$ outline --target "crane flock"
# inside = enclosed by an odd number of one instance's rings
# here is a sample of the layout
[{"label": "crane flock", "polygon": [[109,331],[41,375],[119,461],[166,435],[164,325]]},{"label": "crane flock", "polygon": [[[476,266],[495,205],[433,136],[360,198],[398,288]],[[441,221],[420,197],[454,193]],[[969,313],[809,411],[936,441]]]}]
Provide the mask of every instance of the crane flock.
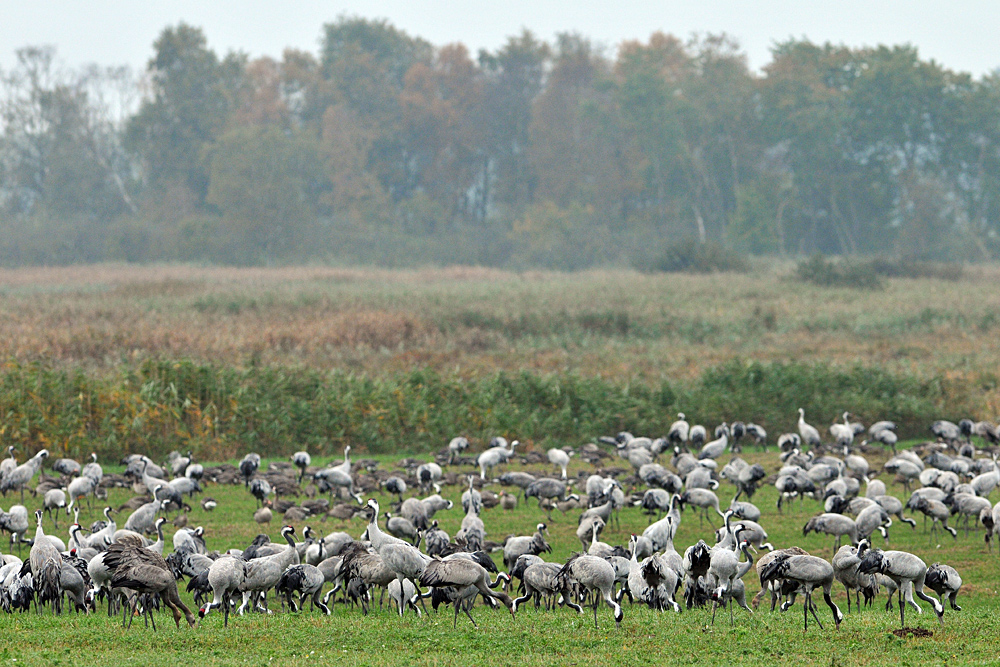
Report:
[{"label": "crane flock", "polygon": [[[581,615],[589,604],[597,628],[600,608],[607,605],[617,626],[627,617],[623,599],[663,612],[702,607],[728,607],[735,625],[734,604],[752,615],[766,593],[785,612],[802,596],[805,631],[811,616],[823,628],[811,596],[820,589],[837,629],[847,620],[832,596],[835,583],[845,587],[848,611],[887,592],[887,611],[895,594],[903,628],[906,606],[923,613],[914,596],[929,604],[943,625],[946,599],[955,613],[962,579],[956,568],[937,561],[930,566],[916,553],[876,548],[876,532],[887,547],[895,519],[915,531],[918,522],[904,513],[921,514],[933,540],[940,529],[957,542],[959,526],[982,531],[989,552],[1000,530],[1000,506],[988,498],[1000,484],[997,427],[988,422],[935,422],[930,428],[936,440],[897,452],[896,424],[881,420],[867,429],[846,412],[822,434],[798,411],[797,431],[780,435],[773,469],[743,460],[743,438],[767,452],[767,433],[760,425],[735,421],[712,430],[688,423],[682,412],[663,437],[603,436],[578,448],[553,448],[540,453],[498,436],[479,454],[467,457],[468,438],[454,437],[433,460],[404,459],[397,470],[383,470],[375,460],[352,461],[346,446],[342,461],[319,467],[305,450],[266,466],[258,454],[249,452],[237,465],[206,466],[174,451],[162,466],[142,454],[124,457],[125,474],[105,474],[94,453],[86,466],[64,458],[43,469],[50,452],[43,449],[19,465],[12,446],[0,466],[0,493],[18,495],[21,502],[0,511],[0,529],[10,535],[7,553],[0,556],[0,606],[6,613],[36,611],[94,613],[106,603],[108,616],[120,611],[123,625],[140,616],[155,629],[156,609],[169,607],[175,621],[195,627],[217,609],[228,627],[230,614],[273,613],[267,597],[296,613],[306,606],[330,616],[337,601],[366,613],[386,599],[400,616],[447,604],[479,627],[471,612],[479,597],[491,608],[505,607],[515,619],[519,607],[531,602],[552,612],[563,606]],[[254,521],[265,525],[277,514],[284,517],[279,544],[262,533],[249,544],[208,551],[205,540],[212,527],[187,527],[189,503],[210,484],[242,484],[255,502]],[[533,498],[551,520],[553,510],[576,515],[580,550],[564,561],[544,561],[553,550],[546,522],[532,523],[500,542],[491,540],[489,509],[512,510]],[[831,558],[788,544],[773,546],[764,526],[789,521],[781,508],[808,500],[817,510],[801,529],[833,537]],[[617,545],[599,539],[623,512],[648,514],[649,526]],[[300,537],[292,523],[329,517],[346,523],[356,516],[365,517],[365,531],[356,536],[338,530],[322,536],[306,525]],[[673,541],[690,505],[705,537],[679,552]],[[135,497],[117,509],[95,503],[116,487],[133,489]],[[762,485],[774,485],[778,499],[773,509],[754,506],[752,498]],[[66,543],[44,528],[46,514],[55,532],[62,513],[73,516]],[[905,500],[889,494],[880,473],[890,473],[909,495]],[[437,514],[463,517],[454,537],[442,529]],[[755,570],[761,591],[748,605],[745,579]],[[460,508],[439,494],[444,486],[462,487]],[[177,528],[166,556],[163,528],[172,512]],[[180,597],[179,585],[186,580],[201,622]],[[381,489],[397,498],[389,512],[370,494]],[[200,502],[206,521],[219,502],[204,495]],[[32,524],[24,493],[41,500]],[[85,528],[79,521],[84,510],[104,517]],[[732,486],[733,498],[727,507],[719,500],[723,483]],[[865,455],[890,456],[879,469]],[[571,457],[580,462],[578,475],[569,475]],[[114,515],[128,515],[120,529]],[[501,571],[491,554],[500,553]]]}]

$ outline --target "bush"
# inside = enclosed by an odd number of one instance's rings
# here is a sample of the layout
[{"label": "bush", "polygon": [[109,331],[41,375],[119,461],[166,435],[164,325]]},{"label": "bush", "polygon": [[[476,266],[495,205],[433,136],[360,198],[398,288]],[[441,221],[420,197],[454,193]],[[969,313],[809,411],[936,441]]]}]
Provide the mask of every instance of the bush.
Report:
[{"label": "bush", "polygon": [[825,287],[844,287],[857,289],[874,290],[884,289],[885,285],[884,281],[871,263],[862,264],[845,261],[829,260],[818,254],[806,260],[801,261],[797,264],[794,275],[797,280]]},{"label": "bush", "polygon": [[966,385],[860,367],[842,369],[821,365],[733,362],[706,371],[700,379],[681,387],[568,375],[498,373],[473,379],[418,370],[385,377],[271,367],[239,368],[156,359],[107,377],[57,369],[43,364],[7,365],[0,375],[0,404],[7,426],[0,434],[0,446],[17,445],[29,451],[47,446],[55,457],[80,457],[96,450],[103,459],[118,459],[126,452],[142,452],[160,461],[171,449],[192,449],[202,460],[226,460],[253,450],[265,456],[281,456],[306,445],[315,453],[333,454],[347,444],[379,454],[437,451],[454,436],[462,433],[479,443],[498,433],[540,446],[578,444],[625,429],[654,436],[665,433],[679,408],[709,427],[724,420],[753,420],[775,435],[794,426],[797,407],[804,407],[816,423],[837,419],[843,410],[850,410],[866,421],[887,418],[899,422],[902,437],[918,436],[941,414],[975,414],[981,406]]},{"label": "bush", "polygon": [[651,258],[635,268],[649,271],[666,272],[708,273],[717,272],[736,272],[745,273],[750,271],[750,263],[743,255],[720,244],[710,241],[699,244],[695,238],[688,238],[670,245],[660,254]]}]

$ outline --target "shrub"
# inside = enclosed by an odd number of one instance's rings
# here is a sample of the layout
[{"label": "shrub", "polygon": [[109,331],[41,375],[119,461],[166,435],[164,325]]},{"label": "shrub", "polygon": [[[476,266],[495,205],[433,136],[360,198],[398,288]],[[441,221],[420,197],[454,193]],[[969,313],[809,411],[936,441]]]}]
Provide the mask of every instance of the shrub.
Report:
[{"label": "shrub", "polygon": [[641,270],[664,272],[710,273],[715,272],[750,272],[750,263],[743,255],[720,244],[710,241],[700,244],[695,238],[688,238],[668,246],[662,253],[647,260],[637,267]]},{"label": "shrub", "polygon": [[844,287],[857,289],[876,290],[883,289],[885,285],[884,281],[871,263],[862,264],[845,261],[837,261],[827,259],[818,254],[797,263],[794,275],[797,280],[825,287]]}]

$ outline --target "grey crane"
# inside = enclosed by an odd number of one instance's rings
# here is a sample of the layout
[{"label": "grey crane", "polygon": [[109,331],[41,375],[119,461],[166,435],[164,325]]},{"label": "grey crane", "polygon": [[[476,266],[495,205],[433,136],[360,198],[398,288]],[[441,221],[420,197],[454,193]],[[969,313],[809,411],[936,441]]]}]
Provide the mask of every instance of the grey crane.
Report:
[{"label": "grey crane", "polygon": [[686,549],[683,558],[685,595],[687,608],[690,610],[694,604],[695,596],[699,580],[707,575],[711,562],[711,551],[703,539]]},{"label": "grey crane", "polygon": [[545,523],[538,523],[534,534],[530,536],[511,536],[505,540],[503,548],[503,557],[504,567],[508,570],[512,569],[518,558],[525,554],[538,555],[552,551],[551,546],[546,542],[544,535],[548,531]]},{"label": "grey crane", "polygon": [[566,480],[567,478],[567,469],[574,452],[567,452],[558,448],[550,448],[547,452],[547,458],[553,465],[561,469],[561,479]]},{"label": "grey crane", "polygon": [[134,511],[126,521],[124,528],[141,534],[151,532],[155,525],[156,517],[162,506],[162,502],[158,498],[158,491],[162,488],[162,484],[153,489],[152,493],[153,497],[152,501],[143,505]]},{"label": "grey crane", "polygon": [[431,556],[443,556],[447,554],[450,546],[450,538],[449,534],[440,528],[437,520],[432,520],[430,527],[423,533],[423,539],[427,554]]},{"label": "grey crane", "polygon": [[766,451],[767,431],[762,427],[754,423],[746,423],[746,434],[757,444],[761,447],[762,451]]},{"label": "grey crane", "polygon": [[458,458],[469,446],[469,442],[467,438],[462,436],[458,436],[451,439],[448,445],[448,465],[452,465],[457,457]]},{"label": "grey crane", "polygon": [[19,491],[23,503],[24,495],[24,489],[31,481],[41,468],[44,461],[49,455],[48,449],[42,449],[26,462],[10,470],[0,481],[0,491],[4,496],[9,491]]},{"label": "grey crane", "polygon": [[858,555],[862,558],[858,571],[863,574],[873,574],[878,573],[886,575],[896,583],[901,594],[900,609],[901,628],[905,628],[905,602],[914,607],[921,614],[923,609],[913,600],[914,593],[923,600],[932,604],[939,621],[943,625],[944,607],[937,600],[923,592],[927,568],[925,563],[918,557],[911,553],[900,551],[882,551],[878,549],[871,549],[867,540],[863,540],[859,545]]},{"label": "grey crane", "polygon": [[729,438],[727,432],[723,432],[720,437],[704,445],[701,449],[697,457],[699,460],[710,459],[716,459],[723,454],[728,447],[729,443]]},{"label": "grey crane", "polygon": [[[765,567],[780,555],[809,555],[808,552],[798,547],[791,547],[786,549],[776,550],[763,555],[756,563],[756,569],[758,573],[758,578]],[[772,581],[767,583],[761,582],[761,589],[752,600],[751,604],[755,610],[758,608],[761,601],[766,593],[770,591],[771,597],[771,611],[773,612],[777,601],[780,587]]]},{"label": "grey crane", "polygon": [[724,598],[728,599],[731,616],[731,625],[735,625],[733,615],[732,603],[733,597],[730,593],[733,589],[737,580],[741,580],[753,566],[754,560],[749,548],[751,544],[740,536],[743,531],[743,526],[737,526],[733,531],[733,536],[747,560],[740,564],[737,552],[727,547],[717,547],[710,550],[710,559],[707,575],[708,579],[716,584],[712,597],[716,603],[713,609],[713,626],[718,605]]},{"label": "grey crane", "polygon": [[[368,504],[373,513],[368,526],[367,534],[372,545],[385,562],[396,574],[401,586],[404,579],[409,579],[419,592],[418,580],[427,565],[432,559],[411,545],[401,540],[382,533],[375,519],[378,515],[379,507],[377,500],[369,499]],[[399,616],[404,614],[404,606],[399,606]]]},{"label": "grey crane", "polygon": [[498,479],[500,484],[506,486],[515,486],[521,489],[523,493],[531,484],[537,480],[537,477],[529,473],[521,471],[509,471],[502,474]]},{"label": "grey crane", "polygon": [[245,488],[249,486],[250,479],[253,477],[260,465],[261,459],[260,455],[255,453],[249,453],[241,460],[238,467],[245,484]]},{"label": "grey crane", "polygon": [[738,501],[739,493],[731,501],[729,509],[732,510],[734,517],[741,519],[745,519],[753,521],[759,521],[761,514],[760,509],[753,504],[749,502]]},{"label": "grey crane", "polygon": [[874,499],[888,514],[897,516],[901,521],[910,525],[914,530],[916,527],[916,522],[911,518],[905,517],[902,512],[904,508],[902,502],[894,496],[886,495],[878,495]]},{"label": "grey crane", "polygon": [[96,485],[99,485],[103,477],[103,469],[97,462],[97,454],[94,452],[91,453],[91,461],[82,467],[80,475],[88,477],[94,480]]},{"label": "grey crane", "polygon": [[963,434],[961,428],[956,424],[947,420],[939,420],[932,423],[930,430],[939,440],[950,443],[954,443],[961,439]]},{"label": "grey crane", "polygon": [[710,468],[700,464],[684,475],[684,486],[688,489],[709,489],[713,490],[719,488],[719,482],[713,478],[714,471]]},{"label": "grey crane", "polygon": [[438,483],[443,475],[443,471],[439,465],[432,462],[419,465],[415,474],[422,493],[427,493],[432,487],[438,493],[440,489]]},{"label": "grey crane", "polygon": [[[515,613],[519,605],[523,604],[534,598],[536,607],[538,609],[541,599],[546,599],[546,608],[555,603],[557,597],[561,593],[564,601],[570,601],[572,593],[562,587],[559,576],[563,565],[555,563],[546,563],[534,556],[526,555],[519,558],[513,571],[520,571],[520,578],[523,584],[524,595],[514,600],[513,607]],[[537,559],[534,563],[526,559]]]},{"label": "grey crane", "polygon": [[249,490],[252,496],[253,495],[257,502],[258,506],[263,506],[263,503],[274,493],[271,485],[266,479],[256,478],[249,483]]},{"label": "grey crane", "polygon": [[[621,622],[624,616],[621,606],[614,600],[613,589],[616,577],[615,569],[604,559],[589,555],[582,555],[578,554],[571,557],[562,568],[559,573],[562,588],[569,588],[570,581],[574,581],[590,592],[593,598],[594,622],[597,629],[597,608],[602,600],[613,610],[616,626],[620,627]],[[582,608],[578,605],[567,601],[567,605],[582,613]]]},{"label": "grey crane", "polygon": [[725,518],[725,514],[720,510],[718,497],[713,491],[706,489],[696,489],[688,489],[686,492],[679,497],[679,505],[681,509],[688,504],[703,509],[699,516],[699,525],[701,526],[708,509],[712,509],[721,517]]},{"label": "grey crane", "polygon": [[524,491],[525,498],[534,497],[538,499],[540,506],[543,499],[552,499],[565,500],[568,489],[568,485],[561,481],[549,478],[541,478],[530,484]]},{"label": "grey crane", "polygon": [[962,579],[958,572],[951,566],[939,563],[934,563],[928,568],[924,581],[927,587],[939,595],[940,602],[943,608],[945,597],[948,597],[951,608],[956,611],[961,611],[961,607],[957,603],[957,595],[962,585]]},{"label": "grey crane", "polygon": [[78,505],[83,499],[87,499],[89,508],[90,504],[90,499],[94,494],[97,487],[97,482],[95,482],[93,477],[85,475],[81,475],[70,482],[67,488],[67,494],[69,498],[69,509],[72,509],[74,505]]},{"label": "grey crane", "polygon": [[[51,489],[44,494],[43,501],[43,508],[53,520],[56,529],[58,529],[58,514],[60,510],[66,507],[66,495],[64,491],[60,489]],[[55,514],[53,516],[53,510],[55,510]]]},{"label": "grey crane", "polygon": [[707,430],[703,425],[697,424],[691,426],[689,433],[689,442],[692,447],[700,447],[705,443],[707,436]]},{"label": "grey crane", "polygon": [[930,533],[931,540],[939,524],[957,540],[957,530],[947,525],[948,518],[951,516],[951,510],[942,502],[922,495],[920,496],[914,496],[907,502],[907,507],[920,512],[932,519],[932,525]]},{"label": "grey crane", "polygon": [[593,516],[580,523],[577,529],[576,534],[581,543],[583,549],[586,550],[591,542],[594,533],[599,535],[606,523],[596,516]]},{"label": "grey crane", "polygon": [[353,478],[349,473],[345,473],[340,467],[332,467],[320,470],[315,473],[313,477],[315,481],[320,483],[328,489],[332,498],[334,491],[340,488],[346,489],[351,496],[354,497],[359,504],[363,504],[363,499],[360,493],[355,491]]},{"label": "grey crane", "polygon": [[638,472],[638,476],[652,489],[662,490],[668,493],[677,493],[681,491],[683,482],[679,476],[671,472],[661,465],[656,463],[643,465]]},{"label": "grey crane", "polygon": [[72,459],[64,458],[56,460],[51,466],[52,470],[62,475],[71,476],[78,474],[81,469],[80,463]]},{"label": "grey crane", "polygon": [[843,423],[836,422],[829,427],[829,431],[835,442],[838,447],[847,448],[853,443],[855,432],[849,420],[849,412],[843,412]]},{"label": "grey crane", "polygon": [[394,516],[389,512],[385,512],[385,516],[387,520],[386,525],[388,533],[393,536],[407,541],[415,545],[418,539],[418,530],[410,520],[404,517]]},{"label": "grey crane", "polygon": [[300,470],[298,481],[300,485],[307,469],[311,464],[311,457],[309,453],[305,451],[299,451],[291,455],[290,459],[295,466]]},{"label": "grey crane", "polygon": [[833,548],[834,554],[840,547],[840,542],[844,536],[848,536],[852,543],[857,543],[858,528],[854,520],[841,514],[829,513],[824,513],[809,519],[803,528],[803,536],[807,535],[811,532],[826,533],[836,537]]},{"label": "grey crane", "polygon": [[860,512],[855,520],[856,530],[854,541],[869,538],[875,530],[878,530],[888,544],[889,537],[886,528],[892,525],[889,515],[881,505],[874,504],[867,507]]},{"label": "grey crane", "polygon": [[391,476],[381,483],[387,493],[396,494],[401,505],[403,502],[403,495],[407,490],[407,484],[403,478],[396,476]]},{"label": "grey crane", "polygon": [[951,507],[954,512],[959,515],[959,520],[965,519],[965,526],[966,536],[968,536],[970,518],[977,521],[981,512],[986,509],[991,509],[992,505],[988,499],[974,495],[965,493],[956,493],[952,496],[951,503]]},{"label": "grey crane", "polygon": [[8,457],[0,461],[0,480],[11,471],[17,467],[17,463],[13,453],[16,448],[12,445],[7,447]]},{"label": "grey crane", "polygon": [[[791,581],[797,584],[805,593],[804,608],[804,630],[808,630],[808,618],[810,611],[822,630],[822,624],[817,615],[811,601],[812,591],[819,587],[823,589],[824,600],[831,610],[837,629],[843,619],[843,614],[831,598],[830,594],[834,580],[834,568],[830,563],[819,557],[808,555],[789,556],[785,554],[780,554],[760,571],[761,586],[775,580]],[[794,604],[795,591],[781,607],[784,612]]]},{"label": "grey crane", "polygon": [[629,547],[632,554],[630,562],[627,586],[630,596],[644,602],[652,608],[661,611],[671,608],[676,612],[680,613],[680,608],[674,598],[679,582],[678,574],[665,559],[655,555],[650,556],[639,562],[637,556],[637,548],[638,536],[632,534]]},{"label": "grey crane", "polygon": [[42,525],[43,510],[37,510],[35,514],[37,525],[34,539],[29,554],[29,560],[24,563],[21,572],[21,576],[31,572],[33,585],[36,595],[36,604],[51,603],[57,614],[61,608],[61,594],[60,583],[62,564],[62,559],[60,551],[45,535]]},{"label": "grey crane", "polygon": [[805,412],[803,408],[799,408],[798,430],[802,443],[814,449],[821,445],[821,438],[818,430],[814,427],[805,421],[804,416]]},{"label": "grey crane", "polygon": [[239,593],[245,582],[247,563],[241,558],[225,555],[212,563],[208,571],[208,580],[213,593],[213,600],[199,608],[199,618],[205,618],[213,608],[222,607],[224,615],[224,626],[228,627],[228,617],[232,604],[232,597]]},{"label": "grey crane", "polygon": [[414,498],[407,498],[401,505],[399,509],[399,515],[408,520],[418,529],[422,530],[427,528],[428,522],[428,506],[421,500]]},{"label": "grey crane", "polygon": [[[373,550],[369,551],[362,543],[355,542],[343,548],[341,570],[343,578],[347,581],[357,578],[364,582],[366,589],[377,587],[381,588],[380,604],[381,608],[385,593],[389,584],[394,581],[398,581],[396,572],[388,566],[378,553]],[[366,605],[362,604],[363,613],[368,614]]]},{"label": "grey crane", "polygon": [[464,491],[461,497],[461,503],[463,510],[468,513],[471,504],[474,508],[477,515],[482,511],[483,505],[483,501],[481,493],[474,488],[474,478],[471,474],[467,479],[468,483],[468,489]]},{"label": "grey crane", "polygon": [[[420,584],[433,587],[454,587],[460,591],[471,587],[486,598],[500,600],[510,611],[513,619],[515,616],[513,600],[505,593],[492,590],[499,586],[501,578],[491,583],[486,569],[475,560],[464,558],[447,559],[433,559],[424,566],[419,576]],[[457,627],[457,617],[464,598],[460,596],[455,599],[455,619],[452,627]],[[467,606],[463,608],[474,627],[478,627]]]},{"label": "grey crane", "polygon": [[[322,589],[325,582],[324,574],[316,566],[308,564],[292,565],[282,573],[275,587],[275,592],[279,595],[284,594],[289,606],[293,612],[304,606],[304,601],[309,598],[310,604],[321,609],[325,615],[330,615],[331,611],[321,599]],[[294,593],[299,593],[299,599],[297,607],[293,598]]]},{"label": "grey crane", "polygon": [[680,446],[686,444],[689,438],[690,426],[684,413],[677,413],[677,420],[672,423],[667,434],[667,439],[671,444]]},{"label": "grey crane", "polygon": [[104,543],[106,537],[110,542],[117,530],[116,522],[111,518],[111,514],[115,511],[110,507],[104,507],[103,514],[105,518],[104,527],[93,533],[88,537],[85,538],[87,546],[101,550],[105,548]]},{"label": "grey crane", "polygon": [[985,530],[984,540],[987,544],[991,553],[992,551],[992,541],[1000,535],[1000,501],[989,512],[983,511],[980,515],[980,521],[983,523]]},{"label": "grey crane", "polygon": [[520,444],[516,439],[510,443],[510,449],[502,446],[490,448],[481,453],[477,459],[477,465],[480,469],[480,475],[481,479],[485,480],[488,472],[492,472],[493,468],[505,463],[514,455],[515,447]]},{"label": "grey crane", "polygon": [[832,559],[831,564],[834,569],[834,578],[845,587],[847,597],[849,614],[851,610],[851,594],[854,593],[856,603],[859,611],[861,610],[859,599],[860,590],[869,589],[876,585],[873,576],[859,573],[858,568],[860,561],[857,547],[852,545],[843,545],[836,553]]},{"label": "grey crane", "polygon": [[[104,556],[105,565],[114,571],[111,581],[112,588],[127,588],[144,595],[157,595],[172,610],[175,623],[178,628],[182,613],[190,626],[194,627],[196,620],[179,595],[175,578],[169,566],[160,555],[146,548],[124,544],[112,544]],[[154,630],[155,625],[150,604],[143,604],[143,612],[149,614]],[[138,595],[133,599],[133,612],[138,602]]]},{"label": "grey crane", "polygon": [[289,566],[299,564],[299,555],[293,538],[295,531],[294,527],[287,525],[281,529],[281,534],[289,545],[278,553],[251,559],[246,564],[245,571],[246,575],[239,589],[243,596],[242,604],[237,611],[239,615],[243,614],[252,596],[259,593],[266,604],[266,592],[276,585],[281,575]]}]

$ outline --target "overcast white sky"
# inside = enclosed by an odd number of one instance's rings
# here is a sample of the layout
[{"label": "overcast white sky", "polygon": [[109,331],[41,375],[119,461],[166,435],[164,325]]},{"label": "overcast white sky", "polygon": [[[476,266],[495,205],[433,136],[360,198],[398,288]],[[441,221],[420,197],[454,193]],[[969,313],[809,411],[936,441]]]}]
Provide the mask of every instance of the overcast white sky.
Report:
[{"label": "overcast white sky", "polygon": [[55,44],[62,61],[71,66],[94,62],[103,65],[129,64],[141,70],[152,54],[152,43],[163,27],[183,21],[203,28],[211,46],[221,55],[230,50],[279,57],[285,46],[317,51],[322,25],[343,13],[390,20],[395,26],[438,45],[461,40],[474,52],[480,48],[494,49],[525,26],[549,41],[557,32],[576,31],[612,48],[625,39],[645,39],[657,29],[684,37],[697,33],[724,31],[738,38],[755,70],[768,62],[771,44],[792,37],[846,44],[852,46],[910,43],[918,47],[922,58],[932,58],[950,68],[979,76],[1000,67],[1000,4],[994,0],[756,0],[620,0],[605,2],[589,0],[389,0],[364,2],[343,0],[154,0],[150,2],[115,0],[0,0],[0,67],[9,68],[15,61],[14,51],[24,45]]}]

